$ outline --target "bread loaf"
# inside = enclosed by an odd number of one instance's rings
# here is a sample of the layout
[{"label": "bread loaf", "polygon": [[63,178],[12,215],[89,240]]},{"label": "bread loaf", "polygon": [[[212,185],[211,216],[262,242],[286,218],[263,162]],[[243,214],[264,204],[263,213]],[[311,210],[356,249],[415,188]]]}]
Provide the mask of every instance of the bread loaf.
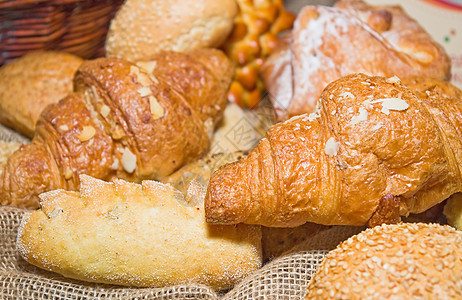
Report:
[{"label": "bread loaf", "polygon": [[130,61],[145,61],[150,59],[161,51],[170,50],[178,52],[185,52],[200,48],[217,47],[224,41],[231,30],[233,25],[233,19],[237,11],[237,5],[235,0],[225,0],[221,1],[205,0],[170,1],[126,0],[111,22],[105,46],[107,56],[113,56],[126,59]]},{"label": "bread loaf", "polygon": [[405,223],[400,224],[379,226],[362,232],[344,242],[326,256],[309,285],[305,300],[328,299],[462,299],[462,232],[445,225],[417,223],[415,224]]},{"label": "bread loaf", "polygon": [[41,209],[33,212],[24,218],[20,226],[17,243],[20,254],[27,261],[42,268],[59,273],[67,277],[86,281],[145,287],[159,287],[191,282],[205,284],[217,289],[229,288],[261,265],[261,233],[259,227],[245,225],[233,226],[213,226],[205,223],[203,204],[204,190],[198,185],[190,188],[189,195],[185,196],[170,186],[153,181],[144,181],[140,185],[116,179],[111,182],[104,182],[82,174],[80,192],[60,190],[51,191],[41,195]]},{"label": "bread loaf", "polygon": [[73,90],[73,76],[83,60],[75,55],[56,51],[45,51],[43,52],[34,52],[17,59],[6,65],[0,68],[0,122],[12,128],[29,137],[33,137],[35,130],[35,126],[40,114],[47,105],[58,102]]}]

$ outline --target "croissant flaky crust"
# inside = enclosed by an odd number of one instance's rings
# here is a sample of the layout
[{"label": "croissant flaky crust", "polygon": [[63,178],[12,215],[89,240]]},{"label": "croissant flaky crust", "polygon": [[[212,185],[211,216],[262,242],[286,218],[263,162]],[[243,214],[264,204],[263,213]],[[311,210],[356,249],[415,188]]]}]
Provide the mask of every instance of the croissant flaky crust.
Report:
[{"label": "croissant flaky crust", "polygon": [[187,197],[169,185],[149,180],[143,181],[141,185],[116,179],[111,182],[106,182],[81,174],[80,192],[57,190],[41,194],[41,209],[33,212],[22,220],[18,235],[18,249],[22,257],[27,261],[42,268],[59,273],[67,277],[88,281],[134,286],[147,286],[158,287],[193,282],[209,285],[215,289],[224,289],[232,286],[247,275],[261,266],[261,227],[242,224],[235,226],[205,224],[203,201],[205,190],[199,185],[190,186]]},{"label": "croissant flaky crust", "polygon": [[263,70],[266,85],[272,97],[276,113],[281,120],[295,115],[312,112],[321,93],[328,84],[342,76],[358,72],[370,75],[390,77],[395,75],[401,78],[415,75],[432,77],[446,80],[450,79],[450,59],[443,47],[434,41],[428,33],[399,6],[371,6],[360,0],[340,0],[334,7],[318,6],[307,6],[301,10],[294,25],[290,40],[286,40],[286,45],[265,63]]},{"label": "croissant flaky crust", "polygon": [[[462,100],[449,97],[457,94],[456,87],[438,80],[426,81],[422,84],[410,84],[411,89],[402,84],[398,78],[369,77],[363,74],[354,74],[342,78],[328,85],[322,94],[318,108],[313,114],[297,116],[275,125],[267,131],[266,136],[247,158],[221,168],[211,176],[205,203],[207,221],[218,223],[245,223],[272,226],[297,226],[308,221],[328,225],[364,225],[378,212],[384,217],[395,219],[396,208],[400,215],[422,212],[462,189],[461,171],[462,159]],[[380,220],[380,216],[374,216],[374,220]]]},{"label": "croissant flaky crust", "polygon": [[47,107],[38,120],[35,137],[30,145],[24,146],[10,157],[0,179],[0,198],[1,204],[32,208],[38,207],[38,194],[60,188],[75,190],[79,183],[79,173],[106,180],[116,177],[138,182],[143,179],[157,179],[168,175],[184,164],[207,153],[213,128],[221,117],[226,103],[226,93],[233,74],[233,67],[222,51],[211,49],[203,49],[187,54],[169,52],[161,53],[149,62],[134,64],[115,58],[104,58],[83,62],[74,79],[74,92],[57,104]]}]

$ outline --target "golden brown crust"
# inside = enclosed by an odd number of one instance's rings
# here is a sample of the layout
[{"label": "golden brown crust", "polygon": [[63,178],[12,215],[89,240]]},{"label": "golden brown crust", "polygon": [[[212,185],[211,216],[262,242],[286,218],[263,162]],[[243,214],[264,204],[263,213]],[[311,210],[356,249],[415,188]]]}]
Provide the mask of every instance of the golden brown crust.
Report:
[{"label": "golden brown crust", "polygon": [[19,252],[25,260],[39,267],[56,272],[68,277],[86,281],[135,286],[159,287],[191,282],[205,284],[215,289],[224,289],[229,288],[253,271],[261,266],[261,232],[259,227],[246,225],[233,226],[207,225],[204,221],[203,199],[205,191],[198,186],[190,190],[188,197],[193,197],[195,204],[183,202],[183,195],[169,185],[153,181],[143,181],[141,185],[116,179],[111,183],[105,182],[83,175],[81,179],[80,192],[60,190],[51,191],[41,195],[41,209],[33,212],[24,218],[20,226],[17,243]]},{"label": "golden brown crust", "polygon": [[[423,75],[446,80],[450,79],[450,60],[442,46],[436,43],[424,29],[398,6],[369,6],[365,2],[356,0],[344,0],[337,2],[336,7],[308,6],[302,9],[294,25],[292,36],[292,42],[290,46],[292,74],[288,73],[284,78],[284,81],[293,83],[293,95],[290,102],[279,109],[285,109],[285,114],[279,117],[283,119],[299,114],[312,112],[323,89],[332,81],[340,77],[353,73],[360,72],[371,75],[390,77],[395,75],[401,78],[414,75]],[[279,105],[277,98],[275,104]]]},{"label": "golden brown crust", "polygon": [[190,55],[165,53],[157,57],[154,62],[136,65],[120,59],[104,58],[84,62],[75,76],[75,92],[57,104],[49,106],[43,113],[37,124],[37,132],[32,144],[15,153],[9,160],[0,180],[0,193],[2,204],[34,208],[38,206],[38,194],[55,188],[77,189],[79,174],[86,174],[105,180],[116,177],[137,181],[148,178],[162,178],[186,163],[206,153],[210,144],[209,136],[226,103],[226,92],[232,76],[232,66],[224,54],[217,50],[203,49]]},{"label": "golden brown crust", "polygon": [[245,158],[221,168],[212,175],[205,203],[208,222],[222,223],[245,223],[279,227],[295,226],[308,222],[330,225],[364,225],[378,208],[380,199],[389,193],[399,198],[400,215],[422,212],[462,190],[461,174],[462,150],[461,133],[462,123],[462,100],[442,98],[420,99],[396,78],[371,77],[363,74],[353,74],[333,82],[325,89],[319,102],[319,108],[314,114],[298,116],[270,128],[256,149]]},{"label": "golden brown crust", "polygon": [[159,52],[169,50],[179,52],[186,52],[196,49],[220,46],[231,31],[233,24],[233,19],[237,12],[237,4],[235,0],[225,0],[219,1],[207,0],[165,1],[127,0],[122,6],[111,23],[105,45],[107,55],[126,59],[130,61],[138,61],[149,60]]},{"label": "golden brown crust", "polygon": [[334,250],[330,252],[317,269],[316,273],[309,285],[305,299],[434,299],[462,299],[462,284],[462,233],[448,226],[419,223],[415,224],[403,223],[394,225],[385,225],[366,230],[342,243]]},{"label": "golden brown crust", "polygon": [[68,53],[53,51],[45,51],[43,52],[34,52],[26,55],[0,68],[0,122],[24,134],[29,137],[33,137],[35,129],[36,122],[43,109],[48,105],[59,101],[72,91],[73,87],[72,82],[75,73],[83,60],[78,57]]}]

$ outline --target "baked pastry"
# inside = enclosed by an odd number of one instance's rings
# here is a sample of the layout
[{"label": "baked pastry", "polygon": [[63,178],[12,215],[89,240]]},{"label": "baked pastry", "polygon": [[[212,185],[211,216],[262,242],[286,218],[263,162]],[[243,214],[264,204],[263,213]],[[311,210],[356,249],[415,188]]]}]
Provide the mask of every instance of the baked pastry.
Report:
[{"label": "baked pastry", "polygon": [[318,108],[314,113],[297,116],[271,127],[259,144],[245,159],[224,166],[212,174],[205,202],[207,221],[214,223],[243,223],[280,227],[291,227],[311,222],[327,225],[375,225],[385,222],[395,222],[410,213],[420,213],[441,202],[453,194],[462,191],[462,183],[460,170],[462,163],[462,100],[433,96],[419,98],[419,93],[403,85],[397,77],[386,78],[361,74],[353,74],[339,79],[328,85],[322,94]]},{"label": "baked pastry", "polygon": [[258,1],[244,0],[237,0],[239,8],[238,12],[234,20],[233,30],[225,42],[221,47],[236,65],[236,72],[235,77],[228,94],[228,99],[232,102],[237,103],[240,107],[255,108],[259,106],[259,101],[263,98],[264,88],[263,82],[259,74],[261,67],[265,60],[274,50],[280,42],[279,37],[281,33],[291,28],[295,19],[295,15],[285,9],[283,0],[262,0]]},{"label": "baked pastry", "polygon": [[69,94],[74,89],[72,83],[75,72],[83,60],[76,56],[68,53],[55,51],[43,51],[30,53],[5,65],[0,68],[0,122],[7,126],[12,128],[29,137],[33,137],[35,129],[36,122],[41,112],[47,105],[57,102]]},{"label": "baked pastry", "polygon": [[189,194],[183,200],[183,194],[168,185],[153,181],[143,181],[141,185],[116,179],[111,183],[101,181],[82,174],[80,192],[57,190],[41,194],[41,208],[22,219],[17,242],[19,252],[25,260],[39,267],[59,273],[67,277],[88,281],[124,285],[158,287],[191,282],[206,284],[216,289],[227,289],[261,265],[261,233],[258,226],[241,225],[235,226],[207,225],[204,220],[203,199],[205,190],[197,185],[190,188]]},{"label": "baked pastry", "polygon": [[[265,83],[273,97],[274,103],[279,119],[283,120],[295,115],[312,112],[323,90],[330,82],[348,74],[360,72],[370,75],[390,77],[395,75],[401,78],[416,75],[421,75],[446,80],[450,80],[450,59],[441,45],[435,42],[421,26],[404,12],[400,6],[371,6],[360,0],[340,0],[334,7],[316,6],[307,6],[301,10],[295,22],[291,37],[283,53],[289,51],[290,55],[277,54],[278,58],[269,61],[264,71]],[[283,77],[278,78],[276,73],[281,72],[281,66],[290,65]]]},{"label": "baked pastry", "polygon": [[79,69],[74,80],[75,92],[58,103],[47,107],[39,119],[34,140],[11,156],[0,179],[0,204],[31,208],[38,208],[38,194],[60,188],[71,190],[78,188],[80,173],[106,180],[115,177],[138,182],[143,179],[150,178],[158,179],[167,176],[184,164],[207,153],[214,126],[221,118],[226,102],[226,95],[233,72],[232,64],[221,51],[213,49],[200,49],[189,55],[171,52],[160,53],[153,61],[136,65],[120,59],[104,58],[84,62]]},{"label": "baked pastry", "polygon": [[448,224],[454,227],[459,230],[462,230],[462,193],[456,193],[449,198],[444,208],[444,214],[446,217]]},{"label": "baked pastry", "polygon": [[140,61],[149,60],[155,55],[164,50],[171,50],[179,52],[185,52],[199,48],[216,47],[222,44],[232,29],[233,25],[233,19],[237,12],[237,5],[235,0],[225,0],[221,1],[205,0],[169,1],[127,0],[116,14],[110,25],[105,46],[106,56],[113,56],[126,59],[130,61]]},{"label": "baked pastry", "polygon": [[462,299],[462,233],[448,226],[420,223],[413,224],[402,223],[394,225],[385,225],[366,230],[342,243],[334,250],[329,253],[318,268],[313,278],[310,282],[305,299],[389,299]]}]

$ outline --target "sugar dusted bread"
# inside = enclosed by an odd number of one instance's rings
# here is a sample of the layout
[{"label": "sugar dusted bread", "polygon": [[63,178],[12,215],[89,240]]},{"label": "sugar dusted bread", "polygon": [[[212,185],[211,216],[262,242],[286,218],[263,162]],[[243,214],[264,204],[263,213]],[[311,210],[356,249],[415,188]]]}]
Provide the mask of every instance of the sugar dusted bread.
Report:
[{"label": "sugar dusted bread", "polygon": [[331,82],[343,76],[359,72],[371,75],[390,77],[395,75],[401,78],[416,75],[432,77],[446,80],[450,79],[451,61],[443,47],[433,40],[429,34],[399,6],[372,6],[361,0],[340,0],[333,7],[319,6],[306,6],[300,12],[295,22],[290,41],[286,41],[285,50],[275,52],[274,57],[269,59],[263,68],[265,83],[273,97],[273,103],[279,119],[283,120],[295,115],[312,112],[324,88]]},{"label": "sugar dusted bread", "polygon": [[59,273],[67,277],[88,281],[134,286],[144,286],[157,287],[190,282],[195,282],[209,285],[215,289],[224,289],[230,287],[261,265],[261,228],[247,225],[229,226],[213,226],[205,223],[203,204],[204,190],[198,185],[191,186],[187,197],[169,185],[153,181],[145,181],[140,185],[116,179],[111,182],[104,182],[82,174],[80,192],[57,190],[40,195],[42,208],[25,217],[21,224],[18,236],[18,250],[25,260],[39,267]]}]

